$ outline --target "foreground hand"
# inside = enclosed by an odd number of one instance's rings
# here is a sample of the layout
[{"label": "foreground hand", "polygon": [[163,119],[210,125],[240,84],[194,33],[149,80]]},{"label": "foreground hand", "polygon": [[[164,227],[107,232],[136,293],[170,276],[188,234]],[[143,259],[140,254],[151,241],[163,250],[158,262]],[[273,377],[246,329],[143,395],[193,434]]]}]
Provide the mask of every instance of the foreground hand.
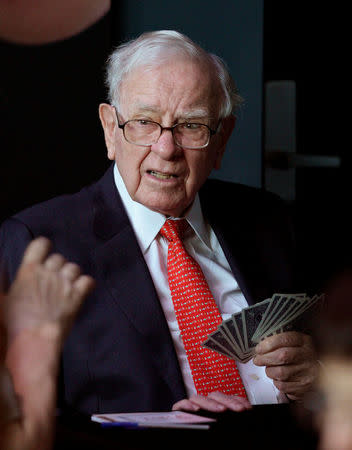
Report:
[{"label": "foreground hand", "polygon": [[313,345],[311,337],[305,334],[291,331],[282,333],[268,337],[258,344],[255,350],[256,355],[252,362],[259,366],[266,366],[266,375],[273,380],[275,386],[282,392],[286,394],[289,399],[294,400],[300,400],[306,392],[310,390],[317,377],[319,369],[319,365]]},{"label": "foreground hand", "polygon": [[221,412],[227,410],[237,411],[241,411],[252,408],[248,400],[242,397],[237,396],[233,395],[227,395],[221,392],[211,392],[208,396],[204,396],[198,395],[193,396],[188,399],[184,399],[178,402],[173,405],[172,410],[181,410],[193,412],[198,411],[201,409],[206,411],[217,412]]},{"label": "foreground hand", "polygon": [[16,277],[3,301],[3,322],[7,330],[9,344],[17,334],[24,330],[31,330],[47,324],[56,326],[63,337],[70,327],[75,316],[84,299],[94,287],[94,281],[90,276],[82,275],[78,265],[66,261],[64,257],[58,254],[48,256],[51,246],[49,239],[41,237],[32,241],[28,246],[25,252]]},{"label": "foreground hand", "polygon": [[3,310],[3,302],[4,296],[0,291],[0,368],[5,360],[7,345],[7,335],[6,330],[3,324],[3,318],[2,320]]}]

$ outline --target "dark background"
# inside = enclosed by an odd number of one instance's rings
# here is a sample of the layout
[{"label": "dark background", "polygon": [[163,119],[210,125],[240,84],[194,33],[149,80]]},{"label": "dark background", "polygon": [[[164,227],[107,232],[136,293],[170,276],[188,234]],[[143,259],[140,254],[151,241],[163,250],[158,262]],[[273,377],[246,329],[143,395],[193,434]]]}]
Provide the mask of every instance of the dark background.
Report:
[{"label": "dark background", "polygon": [[97,105],[106,98],[103,83],[103,66],[112,43],[111,16],[109,14],[81,33],[65,40],[39,45],[21,45],[0,41],[0,50],[2,69],[0,73],[1,127],[1,161],[0,174],[1,186],[0,193],[1,215],[0,220],[23,208],[62,193],[73,192],[101,176],[108,163],[105,153],[105,147],[97,110]]},{"label": "dark background", "polygon": [[241,118],[238,134],[247,137],[247,148],[239,141],[234,141],[237,147],[233,166],[227,163],[222,177],[251,185],[263,186],[265,169],[263,159],[263,124],[266,118],[263,110],[264,82],[272,80],[295,80],[297,90],[297,153],[340,156],[342,164],[339,169],[308,168],[296,170],[296,201],[290,206],[295,217],[300,245],[309,256],[302,258],[302,267],[309,273],[313,289],[319,286],[334,273],[350,263],[350,220],[347,212],[351,158],[343,146],[338,145],[335,140],[333,98],[337,88],[335,75],[341,64],[337,56],[336,33],[331,30],[336,25],[336,9],[304,5],[300,2],[248,1],[181,2],[173,6],[160,1],[115,1],[107,14],[82,32],[64,40],[37,45],[23,45],[0,40],[0,102],[1,107],[0,222],[10,215],[30,205],[63,193],[73,192],[99,178],[110,163],[106,157],[105,145],[97,111],[98,104],[106,100],[103,73],[105,61],[113,46],[146,30],[160,28],[177,28],[216,51],[227,60],[239,61],[240,92],[244,87],[248,105]]},{"label": "dark background", "polygon": [[342,120],[339,99],[346,88],[341,74],[345,69],[345,41],[339,31],[344,30],[343,17],[346,12],[338,6],[313,2],[280,2],[264,0],[264,17],[263,74],[264,82],[272,80],[294,80],[296,84],[296,131],[297,153],[308,155],[321,155],[336,156],[340,158],[341,164],[339,168],[296,168],[296,194],[295,201],[291,206],[296,219],[299,243],[308,256],[302,260],[302,265],[311,278],[312,287],[324,285],[326,281],[336,273],[351,265],[351,220],[348,206],[350,197],[351,153],[346,144],[340,141]]}]

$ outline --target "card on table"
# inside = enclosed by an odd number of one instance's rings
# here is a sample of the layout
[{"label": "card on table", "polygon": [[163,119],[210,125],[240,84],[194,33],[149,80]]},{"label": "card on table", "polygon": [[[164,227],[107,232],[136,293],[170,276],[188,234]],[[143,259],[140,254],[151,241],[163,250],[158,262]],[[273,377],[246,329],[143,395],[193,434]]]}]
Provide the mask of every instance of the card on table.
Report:
[{"label": "card on table", "polygon": [[180,428],[209,429],[211,423],[216,422],[216,419],[182,411],[172,411],[168,412],[147,412],[125,413],[118,413],[96,414],[91,415],[91,420],[99,423],[103,426],[129,428]]}]

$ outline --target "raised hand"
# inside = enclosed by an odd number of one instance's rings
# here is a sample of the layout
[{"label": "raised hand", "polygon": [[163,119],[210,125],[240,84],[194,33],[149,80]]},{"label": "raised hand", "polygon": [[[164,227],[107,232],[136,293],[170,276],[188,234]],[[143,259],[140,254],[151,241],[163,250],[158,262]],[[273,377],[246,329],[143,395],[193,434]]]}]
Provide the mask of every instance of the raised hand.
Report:
[{"label": "raised hand", "polygon": [[50,241],[42,236],[30,242],[25,252],[16,277],[8,293],[2,302],[3,314],[3,322],[7,330],[9,342],[21,331],[33,329],[44,324],[54,324],[58,326],[64,338],[72,322],[84,299],[94,287],[94,281],[90,276],[82,275],[78,265],[67,261],[60,253],[48,256],[51,246]]}]

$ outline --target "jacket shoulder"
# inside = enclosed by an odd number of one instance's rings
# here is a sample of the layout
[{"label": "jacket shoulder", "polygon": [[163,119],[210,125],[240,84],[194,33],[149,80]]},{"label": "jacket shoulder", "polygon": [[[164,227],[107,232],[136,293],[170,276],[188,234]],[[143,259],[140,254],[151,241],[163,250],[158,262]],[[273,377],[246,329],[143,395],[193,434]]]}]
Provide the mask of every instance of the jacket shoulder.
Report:
[{"label": "jacket shoulder", "polygon": [[275,210],[288,211],[288,204],[279,196],[264,189],[233,182],[214,179],[209,179],[202,188],[200,194],[202,205],[205,209],[212,209],[228,211],[232,208],[240,208],[247,213],[254,212],[257,214],[266,210],[267,212]]}]

